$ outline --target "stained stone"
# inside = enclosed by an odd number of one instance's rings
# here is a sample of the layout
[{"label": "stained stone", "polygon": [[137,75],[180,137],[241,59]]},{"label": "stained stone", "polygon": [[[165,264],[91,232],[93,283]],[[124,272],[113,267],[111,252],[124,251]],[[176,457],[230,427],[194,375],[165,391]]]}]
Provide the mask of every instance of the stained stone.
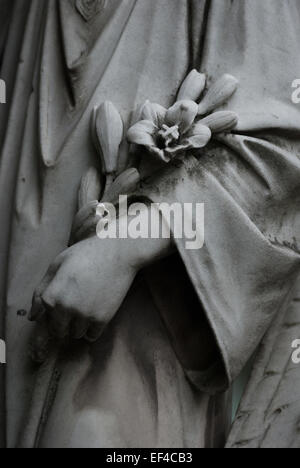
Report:
[{"label": "stained stone", "polygon": [[106,2],[108,0],[76,0],[76,7],[79,12],[82,16],[87,22],[91,20],[105,8]]},{"label": "stained stone", "polygon": [[[141,447],[216,448],[227,446],[299,447],[299,400],[294,390],[299,388],[299,368],[291,362],[291,342],[300,337],[299,302],[292,299],[299,276],[300,111],[291,98],[296,73],[300,68],[299,0],[135,0],[83,1],[1,0],[0,12],[12,10],[11,22],[0,14],[1,79],[7,83],[7,103],[0,107],[1,168],[0,173],[0,337],[6,341],[7,365],[0,367],[0,442],[2,446],[52,448],[137,448]],[[205,246],[197,251],[185,249],[186,238],[145,243],[140,239],[123,239],[114,243],[89,235],[68,249],[74,220],[79,208],[93,217],[87,205],[103,194],[103,184],[134,165],[133,181],[139,173],[143,183],[133,191],[133,198],[153,203],[205,203]],[[141,106],[148,101],[169,110],[180,94],[196,100],[195,91],[203,92],[204,80],[197,73],[205,74],[208,82],[197,114],[212,111],[211,103],[222,105],[216,127],[232,122],[238,125],[228,133],[215,136],[208,146],[182,154],[168,164],[160,159],[156,164],[143,146],[130,147],[126,137]],[[106,130],[97,133],[107,144],[94,145],[91,128],[93,109],[111,101],[120,115],[115,140],[109,138],[110,118],[106,116]],[[231,388],[253,355],[254,369],[229,439],[231,420]],[[40,319],[38,324],[17,317],[16,311],[30,310],[37,286],[33,312]],[[74,339],[48,347],[49,331],[61,337],[66,328]],[[213,86],[223,76],[230,92],[240,86],[225,104],[220,86]],[[180,89],[190,71],[198,79],[191,89]],[[106,159],[106,149],[115,148],[118,162]],[[28,350],[34,358],[47,358],[42,366],[32,365]],[[50,266],[49,275],[41,282]]]}]

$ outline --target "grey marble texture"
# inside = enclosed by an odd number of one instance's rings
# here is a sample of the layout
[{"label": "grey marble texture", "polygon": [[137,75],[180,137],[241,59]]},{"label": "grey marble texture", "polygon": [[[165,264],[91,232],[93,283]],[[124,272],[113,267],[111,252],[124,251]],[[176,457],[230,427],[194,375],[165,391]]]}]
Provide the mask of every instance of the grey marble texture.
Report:
[{"label": "grey marble texture", "polygon": [[[0,215],[0,334],[7,342],[7,366],[0,369],[0,445],[7,447],[143,447],[198,448],[237,447],[299,447],[300,400],[298,396],[300,367],[291,363],[291,342],[300,337],[298,280],[300,269],[300,159],[300,107],[291,102],[292,84],[299,72],[300,8],[298,0],[35,0],[0,0],[0,78],[7,82],[7,105],[0,105]],[[206,244],[200,251],[186,251],[184,238],[168,242],[100,242],[95,236],[86,238],[78,228],[74,239],[70,237],[77,211],[102,198],[105,178],[111,182],[128,167],[136,170],[129,175],[134,195],[150,202],[206,203]],[[169,110],[182,92],[181,85],[192,70],[206,75],[204,97],[221,76],[231,74],[240,84],[230,98],[219,103],[218,111],[230,111],[235,125],[227,134],[204,135],[205,146],[190,145],[177,159],[168,161],[166,148],[140,146],[133,148],[129,143],[136,143],[136,133],[127,141],[128,130],[136,123],[136,110],[148,100]],[[123,133],[117,114],[109,112],[116,139],[107,143],[108,154],[115,154],[119,164],[101,157],[90,132],[93,109],[110,100],[121,115]],[[73,340],[55,342],[42,365],[35,364],[28,355],[32,338],[40,345],[50,330],[57,337],[63,331],[72,329]],[[254,353],[254,367],[231,432],[231,389]],[[39,324],[28,321],[34,292],[38,289],[34,303]],[[204,98],[201,102],[195,98],[204,116],[211,112]],[[154,164],[151,153],[164,159]]]}]

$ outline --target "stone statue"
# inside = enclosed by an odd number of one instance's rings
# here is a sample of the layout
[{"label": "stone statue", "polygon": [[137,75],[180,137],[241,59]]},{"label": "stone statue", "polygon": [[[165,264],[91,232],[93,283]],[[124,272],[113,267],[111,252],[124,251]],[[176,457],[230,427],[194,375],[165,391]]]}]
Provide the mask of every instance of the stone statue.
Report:
[{"label": "stone statue", "polygon": [[[0,37],[1,75],[7,86],[7,104],[0,107],[1,271],[1,333],[7,344],[6,378],[1,380],[0,433],[4,447],[181,447],[185,448],[222,447],[299,446],[300,405],[292,391],[298,386],[300,369],[290,361],[292,339],[300,337],[299,302],[296,290],[300,269],[299,240],[300,112],[291,99],[291,85],[300,66],[297,50],[300,33],[298,22],[300,8],[297,0],[251,0],[17,0],[3,3],[3,33]],[[146,203],[205,203],[205,246],[199,250],[186,250],[185,239],[97,239],[94,212],[99,200],[114,202],[115,195],[125,190]],[[232,386],[255,353],[253,371],[232,431]],[[106,129],[99,127],[99,112],[106,123]],[[282,425],[287,426],[285,439],[280,436]]]}]

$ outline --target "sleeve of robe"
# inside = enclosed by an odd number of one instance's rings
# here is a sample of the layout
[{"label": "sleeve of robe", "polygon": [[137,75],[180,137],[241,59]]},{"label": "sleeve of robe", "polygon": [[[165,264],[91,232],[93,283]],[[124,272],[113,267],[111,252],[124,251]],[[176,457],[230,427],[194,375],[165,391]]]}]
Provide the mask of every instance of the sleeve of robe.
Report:
[{"label": "sleeve of robe", "polygon": [[[195,354],[207,354],[207,339],[197,339],[197,327],[203,326],[203,319],[195,320],[196,314],[203,310],[218,347],[219,357],[211,367],[204,372],[191,361],[183,360],[187,375],[199,389],[212,393],[225,390],[238,375],[254,352],[279,311],[285,307],[300,270],[300,222],[299,218],[300,190],[300,107],[292,103],[292,83],[300,73],[300,58],[298,47],[300,40],[300,5],[298,1],[261,0],[213,0],[208,11],[208,21],[200,58],[201,70],[206,72],[210,81],[227,72],[237,77],[240,83],[238,92],[225,107],[238,113],[239,125],[232,135],[220,136],[200,155],[189,155],[181,161],[169,165],[143,185],[142,191],[153,203],[205,203],[205,246],[200,250],[186,250],[185,239],[174,239],[181,258],[169,262],[175,262],[171,268],[166,268],[161,282],[149,275],[149,283],[166,322],[172,339],[179,351],[192,345]],[[180,300],[178,290],[186,287],[182,274],[183,264],[200,304],[196,310],[190,302],[191,295],[187,290]]]}]

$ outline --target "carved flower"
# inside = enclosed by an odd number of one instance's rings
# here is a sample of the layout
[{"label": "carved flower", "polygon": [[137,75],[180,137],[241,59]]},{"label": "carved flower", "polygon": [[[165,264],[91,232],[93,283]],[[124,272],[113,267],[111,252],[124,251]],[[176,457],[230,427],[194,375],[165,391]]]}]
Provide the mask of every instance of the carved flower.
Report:
[{"label": "carved flower", "polygon": [[182,84],[178,94],[177,102],[168,110],[157,104],[153,104],[148,101],[142,106],[137,123],[129,129],[127,136],[130,143],[143,146],[152,154],[166,163],[170,162],[176,156],[189,150],[197,150],[206,146],[211,139],[213,133],[219,133],[232,130],[236,126],[238,119],[235,113],[227,111],[210,113],[215,109],[225,103],[237,89],[238,83],[236,79],[230,75],[225,75],[210,88],[200,104],[196,102],[203,92],[205,87],[206,81],[205,75],[193,70]]}]

